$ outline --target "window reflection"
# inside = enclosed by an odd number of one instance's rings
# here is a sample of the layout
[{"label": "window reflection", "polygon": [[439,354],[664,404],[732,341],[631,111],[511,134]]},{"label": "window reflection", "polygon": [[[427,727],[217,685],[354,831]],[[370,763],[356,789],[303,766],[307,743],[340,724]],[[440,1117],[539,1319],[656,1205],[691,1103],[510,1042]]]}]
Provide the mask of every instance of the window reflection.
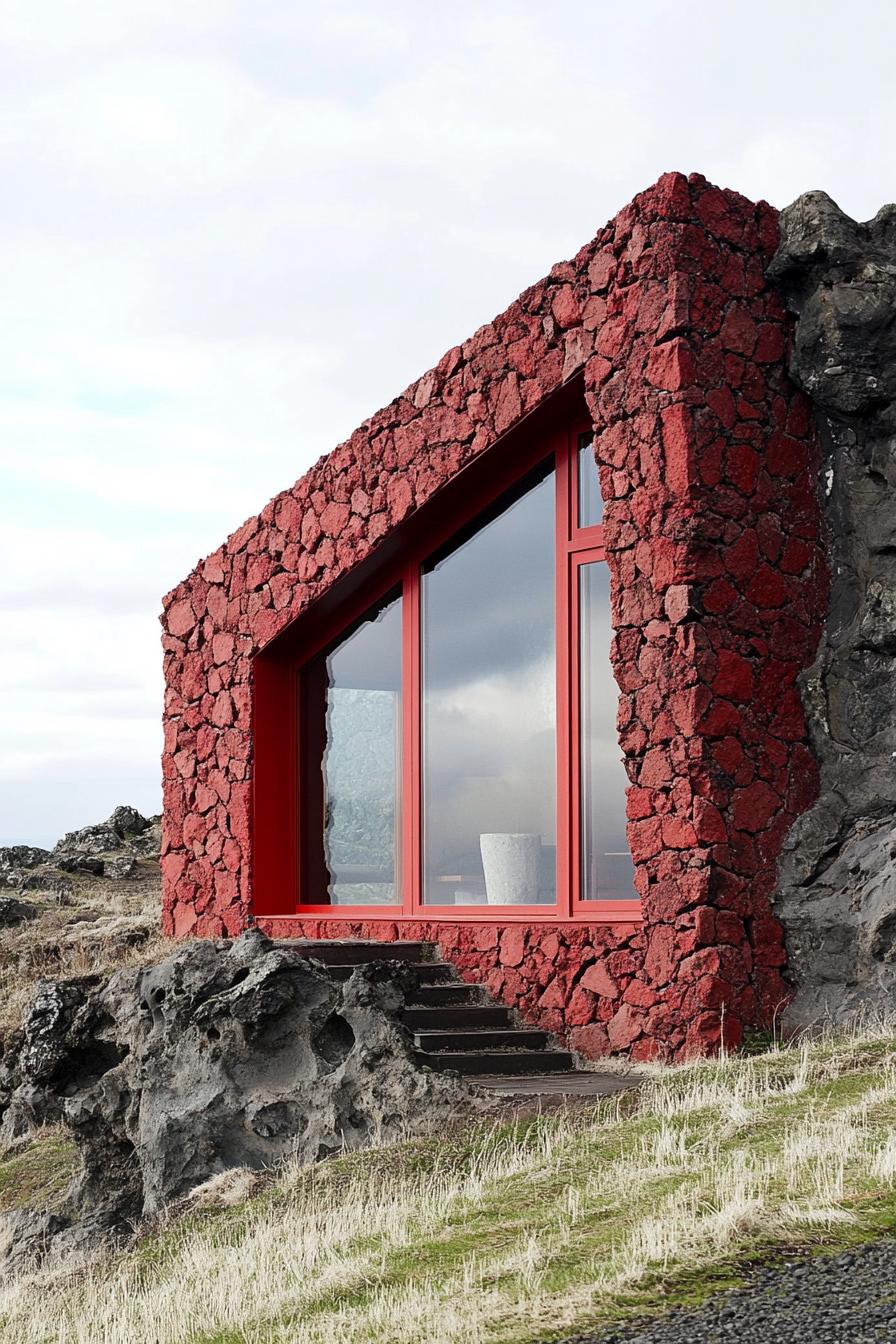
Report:
[{"label": "window reflection", "polygon": [[626,838],[626,788],[628,781],[622,761],[616,726],[618,691],[610,659],[611,626],[609,594],[609,571],[606,563],[585,563],[579,567],[581,676],[581,894],[583,900],[637,899],[633,865]]},{"label": "window reflection", "polygon": [[601,524],[603,516],[603,501],[601,496],[598,470],[594,454],[594,441],[593,434],[589,433],[579,436],[578,457],[578,525],[583,528]]},{"label": "window reflection", "polygon": [[330,902],[334,904],[390,904],[400,900],[396,858],[398,850],[401,702],[401,598],[394,597],[373,613],[326,656],[326,735],[322,761],[324,856]]},{"label": "window reflection", "polygon": [[554,471],[546,467],[485,523],[425,567],[422,580],[423,660],[423,759],[424,901],[441,904],[536,904],[556,901],[556,700],[554,559],[555,515]]}]

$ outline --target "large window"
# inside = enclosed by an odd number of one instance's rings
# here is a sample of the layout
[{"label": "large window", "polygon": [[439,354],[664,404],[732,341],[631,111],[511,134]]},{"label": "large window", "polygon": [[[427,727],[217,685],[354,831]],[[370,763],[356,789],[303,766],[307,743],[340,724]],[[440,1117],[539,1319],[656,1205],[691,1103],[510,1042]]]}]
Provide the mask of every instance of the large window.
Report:
[{"label": "large window", "polygon": [[423,892],[426,903],[460,905],[553,903],[556,891],[556,705],[554,527],[556,489],[553,468],[534,482],[527,482],[517,498],[503,499],[498,513],[423,566],[421,604],[422,642]]},{"label": "large window", "polygon": [[576,917],[632,919],[640,915],[626,835],[624,770],[616,730],[618,692],[610,661],[611,626],[608,571],[603,552],[602,503],[590,435],[563,431],[522,454],[500,482],[455,503],[454,516],[437,518],[423,540],[408,545],[379,596],[357,598],[354,610],[298,669],[298,869],[303,909],[336,912],[340,907],[412,917],[424,910],[462,917]]}]

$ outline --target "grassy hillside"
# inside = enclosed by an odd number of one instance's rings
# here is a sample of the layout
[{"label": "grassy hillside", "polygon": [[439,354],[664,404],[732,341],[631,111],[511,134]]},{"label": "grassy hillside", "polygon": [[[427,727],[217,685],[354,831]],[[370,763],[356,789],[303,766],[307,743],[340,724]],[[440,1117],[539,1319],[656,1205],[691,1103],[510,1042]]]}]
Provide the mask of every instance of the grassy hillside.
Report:
[{"label": "grassy hillside", "polygon": [[788,1246],[835,1247],[888,1233],[896,1218],[896,1033],[882,1030],[796,1048],[658,1072],[640,1092],[592,1108],[562,1111],[510,1124],[475,1124],[452,1135],[333,1160],[311,1169],[288,1169],[263,1181],[240,1172],[214,1181],[162,1229],[83,1273],[10,1286],[0,1293],[0,1341],[18,1344],[119,1344],[261,1344],[301,1340],[305,1344],[454,1344],[530,1344],[701,1295],[734,1281],[744,1261]]}]

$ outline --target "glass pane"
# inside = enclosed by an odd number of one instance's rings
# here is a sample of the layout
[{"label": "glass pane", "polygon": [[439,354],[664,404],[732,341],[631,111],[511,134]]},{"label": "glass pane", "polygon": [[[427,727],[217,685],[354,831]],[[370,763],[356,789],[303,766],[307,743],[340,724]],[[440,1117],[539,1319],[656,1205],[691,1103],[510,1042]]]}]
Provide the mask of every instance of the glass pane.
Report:
[{"label": "glass pane", "polygon": [[634,884],[634,869],[626,838],[626,776],[616,728],[618,689],[610,662],[611,625],[609,595],[609,573],[607,565],[599,562],[580,565],[581,747],[581,836],[582,854],[581,897],[586,900],[638,899]]},{"label": "glass pane", "polygon": [[554,903],[556,896],[555,482],[551,464],[472,530],[424,568],[422,583],[423,655],[423,763],[424,901],[445,905]]},{"label": "glass pane", "polygon": [[603,501],[601,496],[598,470],[594,454],[593,435],[589,433],[579,437],[578,466],[578,527],[588,527],[601,524],[603,515]]},{"label": "glass pane", "polygon": [[400,901],[396,862],[399,815],[401,696],[401,598],[394,598],[373,613],[326,657],[326,738],[322,762],[324,818],[324,861],[327,869],[329,898],[332,904],[388,904]]}]

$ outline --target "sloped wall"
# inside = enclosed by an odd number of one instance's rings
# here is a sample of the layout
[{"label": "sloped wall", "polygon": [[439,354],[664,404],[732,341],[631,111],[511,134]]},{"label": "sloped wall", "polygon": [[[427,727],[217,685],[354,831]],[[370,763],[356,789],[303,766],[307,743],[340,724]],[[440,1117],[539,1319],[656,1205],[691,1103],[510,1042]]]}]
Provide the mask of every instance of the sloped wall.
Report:
[{"label": "sloped wall", "polygon": [[[435,937],[466,974],[486,975],[494,992],[552,1030],[571,1030],[584,1053],[627,1048],[640,1057],[686,1053],[738,1041],[744,1026],[767,1021],[785,999],[783,934],[769,904],[782,837],[818,791],[796,680],[817,646],[826,580],[815,492],[816,446],[806,402],[785,375],[786,320],[764,272],[778,240],[775,211],[693,178],[670,174],[637,198],[583,250],[529,290],[238,530],[165,599],[165,825],[163,850],[166,926],[178,935],[232,935],[252,917],[251,817],[253,657],[457,474],[571,378],[582,374],[596,433],[616,634],[612,659],[620,691],[620,739],[630,777],[630,840],[643,902],[644,926],[538,925],[526,929],[434,923],[400,927],[404,935]],[[268,919],[270,931],[390,936],[391,925]]]}]

